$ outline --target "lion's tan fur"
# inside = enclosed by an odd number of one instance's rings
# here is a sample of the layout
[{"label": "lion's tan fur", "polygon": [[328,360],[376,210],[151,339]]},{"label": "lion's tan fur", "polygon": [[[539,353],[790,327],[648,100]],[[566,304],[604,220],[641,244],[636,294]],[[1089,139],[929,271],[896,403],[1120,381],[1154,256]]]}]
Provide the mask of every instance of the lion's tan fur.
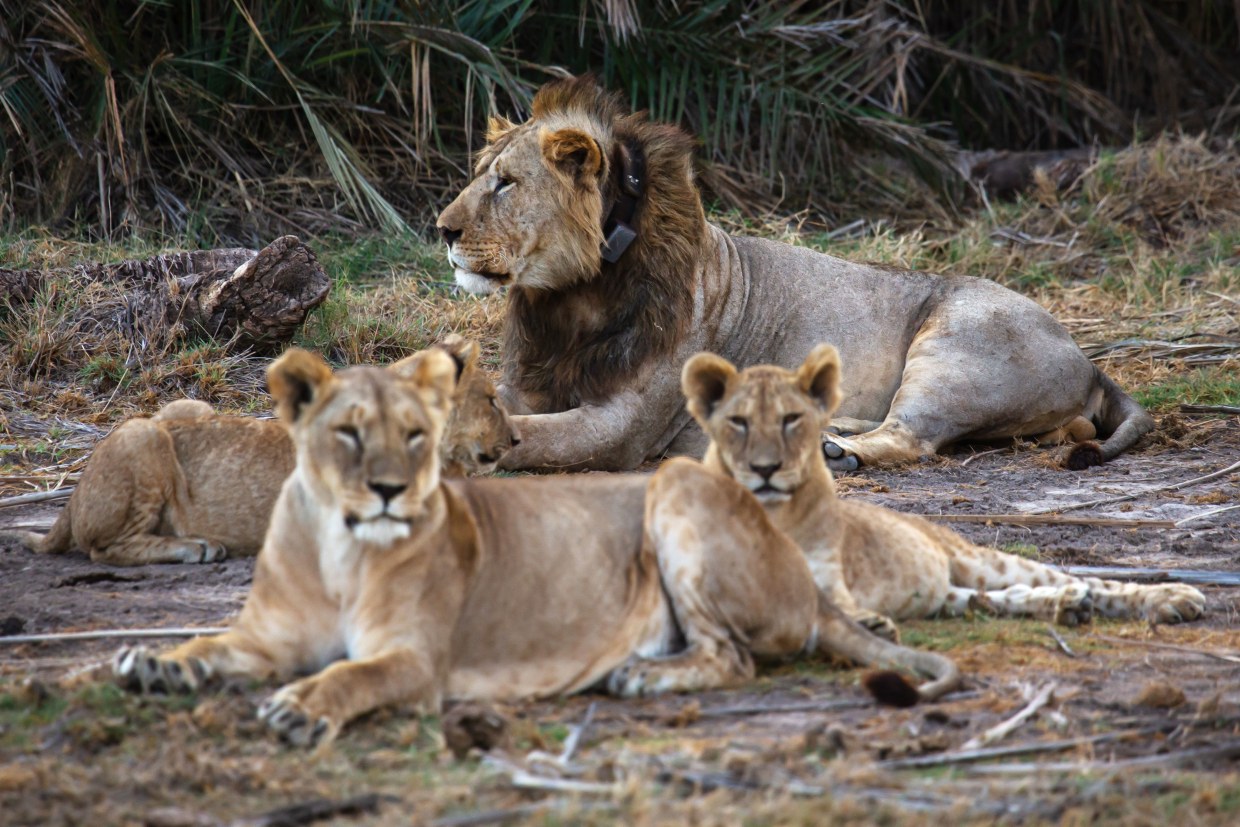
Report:
[{"label": "lion's tan fur", "polygon": [[[831,437],[831,450],[839,467],[912,461],[959,440],[1049,436],[1076,438],[1082,428],[1066,426],[1083,417],[1109,439],[1069,458],[1070,467],[1111,458],[1153,426],[1150,417],[1087,359],[1061,325],[1033,301],[987,280],[916,273],[857,263],[772,241],[730,236],[706,221],[693,179],[691,138],[676,127],[628,112],[616,96],[600,89],[587,77],[548,83],[535,97],[531,119],[519,125],[496,119],[475,165],[475,178],[438,218],[459,284],[476,292],[508,288],[502,391],[522,430],[523,444],[505,458],[504,467],[632,469],[646,459],[681,454],[700,456],[707,442],[680,405],[679,368],[695,351],[713,351],[742,366],[762,364],[796,365],[820,341],[836,344],[846,369],[840,424],[856,435]],[[633,223],[637,238],[614,265],[601,256],[602,227],[618,201],[626,157],[646,159]]]},{"label": "lion's tan fur", "polygon": [[[275,421],[217,415],[208,404],[195,400],[178,400],[165,405],[154,417],[133,419],[123,424],[97,446],[70,501],[46,536],[30,532],[9,533],[36,551],[56,553],[78,547],[88,552],[94,560],[115,565],[136,565],[159,562],[210,562],[226,555],[251,556],[258,553],[279,488],[295,464],[294,448],[285,427]],[[517,439],[510,419],[497,398],[494,384],[478,365],[478,345],[453,334],[438,345],[457,361],[460,377],[445,434],[443,473],[453,476],[489,471]],[[396,364],[404,369],[423,356],[417,353]]]},{"label": "lion's tan fur", "polygon": [[[740,486],[686,459],[669,462],[652,477],[635,475],[439,481],[433,445],[447,415],[446,368],[428,359],[411,378],[380,369],[354,368],[333,374],[316,357],[295,350],[271,366],[269,383],[297,448],[298,464],[281,491],[244,608],[228,634],[187,643],[158,658],[135,649],[122,651],[115,665],[120,679],[137,688],[190,689],[217,675],[282,679],[313,673],[280,689],[259,715],[298,744],[313,741],[372,708],[400,703],[436,712],[443,697],[509,699],[570,693],[602,682],[620,695],[722,686],[753,676],[754,658],[785,657],[816,649],[871,663],[907,667],[939,678],[922,691],[933,697],[958,683],[958,672],[945,658],[896,647],[849,622],[819,591],[799,550],[770,524],[757,502]],[[424,439],[415,450],[404,446],[409,433]]]},{"label": "lion's tan fur", "polygon": [[819,446],[819,429],[826,426],[839,401],[839,359],[833,347],[820,345],[795,372],[772,366],[757,366],[738,372],[730,362],[712,354],[702,354],[687,362],[682,376],[690,410],[712,440],[702,464],[756,492],[775,525],[790,535],[805,552],[817,582],[840,607],[874,629],[884,625],[885,618],[908,619],[938,614],[959,615],[975,604],[1010,614],[1036,614],[1071,623],[1087,618],[1091,610],[1114,616],[1144,616],[1163,623],[1195,619],[1205,608],[1200,591],[1184,584],[1146,586],[1072,577],[1037,562],[970,543],[955,532],[924,519],[863,503],[839,499]]}]

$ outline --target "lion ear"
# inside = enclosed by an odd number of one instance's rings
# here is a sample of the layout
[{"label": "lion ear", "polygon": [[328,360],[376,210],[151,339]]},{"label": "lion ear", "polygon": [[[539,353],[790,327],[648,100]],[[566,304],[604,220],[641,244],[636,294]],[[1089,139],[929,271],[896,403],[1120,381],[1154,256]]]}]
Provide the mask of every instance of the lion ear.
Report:
[{"label": "lion ear", "polygon": [[322,358],[316,354],[299,348],[291,348],[268,367],[267,381],[270,392],[276,403],[278,417],[288,423],[296,422],[308,405],[320,397],[325,385],[332,380],[332,370]]},{"label": "lion ear", "polygon": [[472,370],[476,364],[480,353],[480,347],[477,342],[468,339],[454,333],[448,335],[435,345],[449,354],[457,365],[456,381],[459,383],[466,372]]},{"label": "lion ear", "polygon": [[724,358],[712,353],[703,352],[691,357],[686,363],[682,371],[682,389],[687,401],[687,408],[691,414],[700,424],[704,425],[726,393],[728,383],[737,373],[735,366]]},{"label": "lion ear", "polygon": [[599,175],[603,166],[603,152],[597,141],[585,132],[575,128],[567,127],[553,131],[545,129],[540,132],[540,145],[545,158],[552,168],[562,171],[578,183],[586,181]]},{"label": "lion ear", "polygon": [[502,116],[493,116],[488,119],[487,128],[485,138],[488,143],[493,143],[516,126],[513,122]]},{"label": "lion ear", "polygon": [[827,416],[832,415],[840,403],[840,363],[838,353],[834,346],[827,344],[819,344],[812,350],[796,373],[796,384],[799,389],[813,399],[817,407]]},{"label": "lion ear", "polygon": [[457,380],[458,368],[456,360],[443,349],[435,347],[414,354],[390,365],[388,369],[418,386],[421,390],[430,392],[431,403],[445,409],[450,407]]}]

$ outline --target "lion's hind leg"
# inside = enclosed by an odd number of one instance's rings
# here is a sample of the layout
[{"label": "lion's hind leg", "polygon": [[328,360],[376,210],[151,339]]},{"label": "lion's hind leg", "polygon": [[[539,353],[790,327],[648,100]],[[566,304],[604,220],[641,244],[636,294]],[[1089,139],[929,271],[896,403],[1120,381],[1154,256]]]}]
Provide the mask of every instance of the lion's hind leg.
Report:
[{"label": "lion's hind leg", "polygon": [[1167,583],[1151,585],[1099,580],[1094,578],[1085,578],[1081,581],[1088,586],[1093,596],[1097,611],[1104,616],[1119,618],[1144,618],[1157,623],[1175,623],[1196,620],[1205,613],[1205,597],[1196,587],[1183,583]]}]

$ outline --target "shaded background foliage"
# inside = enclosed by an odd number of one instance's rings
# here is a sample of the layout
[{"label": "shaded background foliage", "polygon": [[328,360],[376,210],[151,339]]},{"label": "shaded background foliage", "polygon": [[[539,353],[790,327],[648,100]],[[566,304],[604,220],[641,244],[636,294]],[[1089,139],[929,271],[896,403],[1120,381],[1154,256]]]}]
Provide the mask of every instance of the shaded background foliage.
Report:
[{"label": "shaded background foliage", "polygon": [[257,246],[278,232],[423,228],[467,175],[468,151],[478,146],[485,117],[495,111],[520,117],[536,87],[556,74],[589,70],[657,117],[682,123],[701,137],[703,186],[726,206],[807,210],[829,221],[882,204],[907,203],[911,196],[892,168],[914,172],[926,200],[953,205],[963,193],[956,162],[957,148],[1050,148],[1121,142],[1171,128],[1230,134],[1240,120],[1240,2],[1225,0],[832,0],[821,2],[765,0],[427,0],[0,0],[0,228],[37,223],[83,227],[97,234],[164,231],[213,243],[237,241]]}]

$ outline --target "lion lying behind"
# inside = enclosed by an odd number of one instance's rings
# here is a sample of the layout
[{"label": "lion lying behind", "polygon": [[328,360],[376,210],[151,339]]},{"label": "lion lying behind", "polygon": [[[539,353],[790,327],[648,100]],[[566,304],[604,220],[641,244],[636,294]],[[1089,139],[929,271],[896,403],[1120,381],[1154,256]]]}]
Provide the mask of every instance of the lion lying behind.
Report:
[{"label": "lion lying behind", "polygon": [[739,372],[729,361],[712,354],[698,354],[684,366],[683,383],[690,410],[711,440],[703,465],[742,484],[760,499],[773,523],[791,536],[807,555],[816,581],[842,609],[873,629],[895,632],[888,617],[902,619],[961,614],[976,602],[1002,614],[1039,615],[1069,624],[1087,619],[1093,611],[1116,617],[1146,617],[1161,623],[1199,618],[1206,604],[1200,591],[1186,584],[1139,585],[1073,577],[1039,563],[970,543],[953,531],[921,518],[837,497],[832,477],[819,448],[819,436],[840,400],[838,355],[832,346],[816,347],[796,372],[762,365]]},{"label": "lion lying behind", "polygon": [[440,480],[437,447],[450,405],[455,369],[445,354],[431,351],[409,371],[360,367],[334,373],[311,353],[292,349],[270,367],[268,377],[280,419],[288,426],[299,458],[277,501],[243,611],[226,635],[193,640],[156,657],[143,648],[122,649],[113,665],[120,681],[142,691],[189,691],[214,678],[235,676],[288,681],[258,712],[270,726],[295,743],[316,742],[368,710],[401,703],[435,713],[442,698],[509,699],[557,695],[601,684],[621,696],[719,686],[752,677],[755,658],[786,657],[817,649],[856,660],[910,668],[937,679],[920,691],[931,698],[958,684],[958,671],[946,658],[889,644],[850,622],[817,589],[800,550],[770,524],[758,502],[741,486],[686,459],[667,462],[655,475]]},{"label": "lion lying behind", "polygon": [[[227,555],[250,556],[258,553],[279,488],[294,466],[295,452],[285,428],[275,421],[217,415],[205,402],[181,399],[165,406],[154,416],[125,422],[97,446],[74,493],[47,536],[31,532],[4,533],[40,553],[62,553],[76,546],[89,552],[92,560],[123,566],[165,562],[213,562]],[[452,334],[439,345],[457,361],[460,378],[445,435],[444,471],[451,475],[489,471],[508,449],[519,441],[487,375],[477,366],[479,345]],[[418,353],[395,364],[398,371],[412,367],[423,355]]]},{"label": "lion lying behind", "polygon": [[647,459],[676,455],[702,456],[707,441],[683,408],[679,382],[683,362],[699,351],[717,352],[739,365],[796,365],[820,341],[835,344],[847,368],[838,433],[825,436],[833,467],[842,470],[916,460],[956,441],[1033,437],[1043,442],[1078,442],[1064,457],[1068,467],[1084,467],[1113,457],[1153,427],[1153,419],[1087,358],[1064,328],[1039,304],[990,280],[914,272],[854,262],[770,240],[733,236],[706,221],[693,178],[693,139],[673,124],[652,122],[585,78],[555,80],[538,91],[526,123],[493,120],[470,183],[437,219],[458,284],[475,293],[508,290],[502,392],[524,441],[503,460],[502,468],[631,470]]}]

